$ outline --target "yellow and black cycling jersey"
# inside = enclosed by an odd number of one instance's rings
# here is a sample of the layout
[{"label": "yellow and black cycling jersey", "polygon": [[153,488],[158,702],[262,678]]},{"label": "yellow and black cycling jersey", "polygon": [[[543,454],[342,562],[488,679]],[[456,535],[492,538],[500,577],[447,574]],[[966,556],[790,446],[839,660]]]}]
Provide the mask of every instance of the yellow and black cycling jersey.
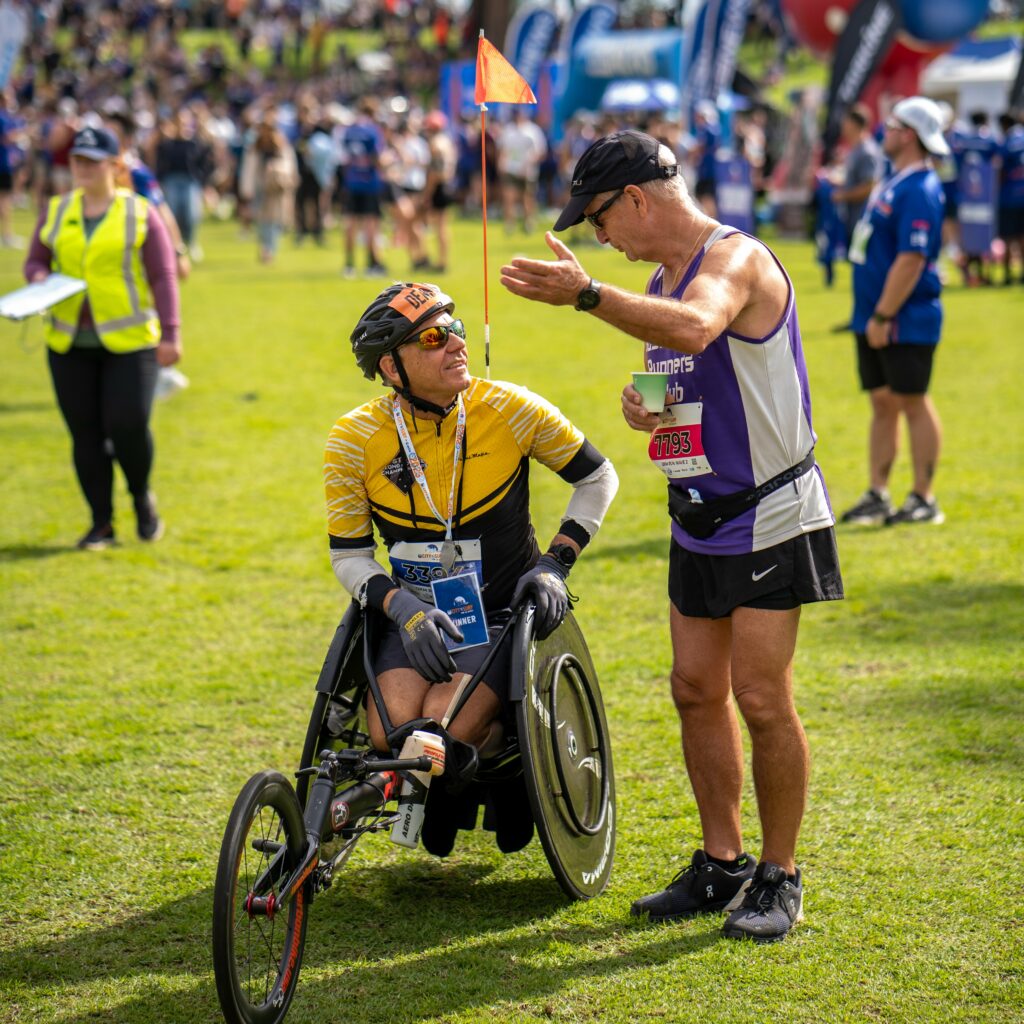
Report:
[{"label": "yellow and black cycling jersey", "polygon": [[[446,517],[454,470],[456,475],[452,537],[470,544],[478,557],[485,604],[489,610],[508,605],[518,577],[536,561],[539,553],[529,512],[529,459],[534,459],[574,484],[599,467],[604,459],[559,410],[531,391],[513,384],[475,379],[461,397],[465,405],[465,436],[458,468],[454,464],[457,415],[454,410],[440,422],[402,412],[434,505]],[[330,545],[335,549],[372,548],[374,525],[397,566],[395,553],[413,544],[443,540],[445,526],[434,516],[411,471],[393,420],[393,398],[390,391],[338,419],[326,443],[324,475]]]}]

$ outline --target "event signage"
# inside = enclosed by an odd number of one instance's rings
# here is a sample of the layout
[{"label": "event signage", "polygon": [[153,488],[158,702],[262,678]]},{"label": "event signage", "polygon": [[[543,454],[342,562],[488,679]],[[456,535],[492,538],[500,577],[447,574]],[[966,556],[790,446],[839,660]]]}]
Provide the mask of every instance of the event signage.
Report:
[{"label": "event signage", "polygon": [[562,126],[575,112],[587,102],[585,98],[588,91],[585,85],[571,87],[574,77],[573,67],[578,57],[579,45],[589,39],[609,33],[617,19],[617,8],[610,3],[593,3],[579,9],[562,32],[555,63],[560,69],[560,77],[556,86],[557,92],[556,114],[552,127],[552,138],[558,140],[561,136]]},{"label": "event signage", "polygon": [[960,247],[967,254],[983,254],[988,252],[995,237],[996,189],[996,173],[991,161],[965,159],[958,181],[959,196],[958,213],[961,236]]},{"label": "event signage", "polygon": [[750,3],[750,0],[725,0],[716,44],[712,80],[712,94],[714,98],[725,91],[731,91],[734,77],[739,49],[744,37]]},{"label": "event signage", "polygon": [[826,107],[826,121],[823,140],[826,153],[830,153],[839,139],[842,121],[847,111],[860,97],[864,88],[885,58],[902,23],[902,18],[897,0],[861,0],[850,12],[846,25],[838,39],[832,57],[832,70]]},{"label": "event signage", "polygon": [[613,27],[617,19],[617,11],[614,5],[607,3],[595,3],[579,8],[563,32],[556,60],[560,63],[568,65],[581,41],[591,36],[609,32]]},{"label": "event signage", "polygon": [[1010,91],[1007,105],[1007,109],[1011,111],[1020,111],[1024,105],[1024,48],[1021,48],[1020,59],[1016,75]]},{"label": "event signage", "polygon": [[712,72],[712,54],[717,33],[719,12],[721,7],[721,0],[704,0],[693,22],[686,41],[686,51],[682,65],[683,79],[684,113],[699,100],[708,98],[711,92]]},{"label": "event signage", "polygon": [[750,234],[754,233],[754,200],[750,164],[744,157],[729,149],[721,148],[716,152],[714,169],[717,218],[720,222]]},{"label": "event signage", "polygon": [[524,6],[517,12],[509,26],[503,51],[509,61],[535,91],[538,86],[542,67],[558,28],[558,19],[554,13],[545,7],[538,4]]}]

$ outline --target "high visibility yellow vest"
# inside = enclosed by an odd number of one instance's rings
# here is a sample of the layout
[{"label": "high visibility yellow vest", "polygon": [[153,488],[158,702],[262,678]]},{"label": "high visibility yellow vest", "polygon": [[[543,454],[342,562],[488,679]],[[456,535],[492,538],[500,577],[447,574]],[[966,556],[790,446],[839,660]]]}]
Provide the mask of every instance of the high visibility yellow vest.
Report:
[{"label": "high visibility yellow vest", "polygon": [[59,354],[69,350],[77,330],[81,306],[87,294],[97,334],[104,347],[115,353],[124,353],[154,346],[160,341],[160,326],[142,261],[141,250],[147,236],[147,201],[127,189],[117,189],[112,203],[88,239],[85,234],[81,189],[50,199],[46,220],[40,233],[40,239],[53,253],[51,270],[85,280],[88,290],[61,302],[50,310],[47,344]]}]

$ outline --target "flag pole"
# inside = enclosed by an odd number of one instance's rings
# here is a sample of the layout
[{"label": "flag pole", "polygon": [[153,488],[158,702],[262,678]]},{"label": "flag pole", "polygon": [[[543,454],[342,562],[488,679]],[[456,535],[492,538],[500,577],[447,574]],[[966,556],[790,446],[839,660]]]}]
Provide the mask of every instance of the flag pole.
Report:
[{"label": "flag pole", "polygon": [[[486,103],[480,103],[481,178],[482,190],[483,261],[484,328],[485,360],[485,369],[486,379],[490,380],[490,333],[489,310],[488,267],[487,212],[487,175],[486,152]],[[484,29],[480,28],[479,39],[484,39]]]}]

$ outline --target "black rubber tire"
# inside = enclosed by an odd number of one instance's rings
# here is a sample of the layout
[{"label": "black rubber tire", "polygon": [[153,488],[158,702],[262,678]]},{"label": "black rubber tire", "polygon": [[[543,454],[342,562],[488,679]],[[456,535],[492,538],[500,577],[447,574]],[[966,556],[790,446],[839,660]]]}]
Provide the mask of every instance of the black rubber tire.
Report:
[{"label": "black rubber tire", "polygon": [[560,886],[572,899],[590,899],[602,893],[608,884],[614,860],[616,799],[611,743],[596,671],[580,629],[571,611],[557,630],[542,642],[532,639],[532,609],[528,609],[517,626],[513,647],[512,678],[524,684],[522,699],[513,698],[525,781],[536,828],[550,866]]},{"label": "black rubber tire", "polygon": [[227,1024],[280,1024],[296,990],[302,957],[313,883],[308,879],[295,894],[286,910],[273,917],[248,915],[245,904],[253,885],[266,871],[272,859],[267,852],[255,849],[254,839],[283,843],[286,852],[282,863],[256,895],[265,896],[279,889],[301,858],[306,843],[300,807],[291,783],[281,774],[270,770],[254,774],[236,799],[223,838],[214,889],[212,949],[217,991]]},{"label": "black rubber tire", "polygon": [[[316,760],[321,750],[331,745],[326,722],[329,705],[329,693],[317,692],[307,729],[299,766],[300,771],[320,763]],[[300,807],[304,812],[312,777],[307,775],[299,775],[296,781],[296,793]]]}]

